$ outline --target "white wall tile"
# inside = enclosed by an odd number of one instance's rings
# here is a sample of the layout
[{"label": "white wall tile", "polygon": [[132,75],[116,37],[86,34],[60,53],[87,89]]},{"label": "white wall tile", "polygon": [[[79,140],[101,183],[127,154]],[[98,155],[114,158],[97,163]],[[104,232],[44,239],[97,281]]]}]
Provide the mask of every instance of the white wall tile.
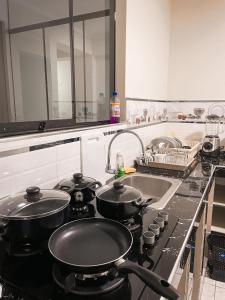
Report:
[{"label": "white wall tile", "polygon": [[81,137],[82,160],[82,172],[85,176],[89,176],[95,178],[95,179],[104,183],[105,179],[105,168],[106,164],[105,155],[105,148],[104,150],[105,140],[104,135],[101,133],[90,133]]},{"label": "white wall tile", "polygon": [[75,173],[79,173],[81,172],[80,161],[80,156],[78,155],[74,156],[74,157],[62,160],[58,160],[57,163],[57,179],[60,180],[67,176],[66,175],[70,174],[71,175]]},{"label": "white wall tile", "polygon": [[56,149],[57,161],[62,160],[74,157],[80,155],[80,142],[78,141],[76,142],[74,142],[66,144],[59,145],[55,147]]},{"label": "white wall tile", "polygon": [[45,183],[46,182],[54,180],[57,176],[57,167],[55,162],[54,164],[50,164],[42,167],[40,168],[33,169],[29,171],[21,173],[21,174],[15,176],[15,187],[16,191],[22,191],[24,190],[28,187],[33,185],[38,186]]},{"label": "white wall tile", "polygon": [[14,189],[15,185],[15,182],[13,177],[7,177],[9,178],[1,179],[0,182],[0,198],[3,197],[7,196],[7,195],[15,193],[16,190]]}]

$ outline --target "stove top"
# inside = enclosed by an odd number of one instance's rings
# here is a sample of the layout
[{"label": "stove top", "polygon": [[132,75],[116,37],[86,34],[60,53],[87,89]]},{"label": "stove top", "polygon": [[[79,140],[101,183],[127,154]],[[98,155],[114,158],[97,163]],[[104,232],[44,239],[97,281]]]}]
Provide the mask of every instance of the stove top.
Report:
[{"label": "stove top", "polygon": [[[107,275],[96,280],[92,280],[90,284],[85,280],[84,282],[76,281],[76,285],[68,291],[64,284],[65,278],[60,272],[60,270],[48,251],[44,251],[38,254],[24,257],[20,257],[12,256],[6,251],[4,242],[0,239],[0,299],[25,300],[60,300],[65,299],[82,300],[107,300],[121,299],[126,300],[149,300],[148,293],[148,289],[140,279],[131,273],[127,277],[111,276]],[[132,261],[154,271],[167,244],[177,224],[178,220],[176,217],[170,216],[167,224],[157,240],[154,246],[146,246],[143,241],[142,233],[148,229],[149,224],[153,223],[154,218],[157,216],[157,211],[149,211],[145,209],[142,214],[133,219],[121,222],[131,230],[134,238],[134,242],[128,258]],[[92,201],[88,210],[80,211],[73,214],[73,219],[92,217],[101,217],[97,211],[95,201]],[[86,214],[90,211],[90,215]],[[68,276],[67,280],[71,280]]]}]

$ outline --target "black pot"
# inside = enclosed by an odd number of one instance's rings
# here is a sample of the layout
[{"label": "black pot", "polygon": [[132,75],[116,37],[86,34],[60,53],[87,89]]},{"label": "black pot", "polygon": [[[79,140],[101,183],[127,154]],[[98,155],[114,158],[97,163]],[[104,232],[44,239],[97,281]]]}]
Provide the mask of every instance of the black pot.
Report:
[{"label": "black pot", "polygon": [[98,189],[96,193],[97,209],[100,214],[106,218],[117,220],[127,220],[135,216],[141,212],[142,208],[148,206],[149,202],[142,199],[142,193],[138,190],[132,187],[124,185],[120,182],[115,182],[112,186],[108,185],[102,187],[102,188]]},{"label": "black pot", "polygon": [[98,188],[102,186],[102,184],[94,179],[90,177],[84,177],[81,173],[77,173],[73,175],[73,178],[69,179],[64,179],[58,183],[55,187],[55,189],[61,190],[66,192],[70,194],[71,198],[71,205],[81,204],[81,203],[85,204],[91,201],[95,198],[95,192]]},{"label": "black pot", "polygon": [[12,196],[6,197],[0,200],[0,229],[2,238],[8,242],[10,242],[23,245],[24,244],[40,243],[45,240],[48,240],[53,231],[62,225],[67,221],[67,208],[70,201],[70,197],[66,192],[51,190],[41,190],[37,187],[31,187],[26,190],[26,193],[22,193]]}]

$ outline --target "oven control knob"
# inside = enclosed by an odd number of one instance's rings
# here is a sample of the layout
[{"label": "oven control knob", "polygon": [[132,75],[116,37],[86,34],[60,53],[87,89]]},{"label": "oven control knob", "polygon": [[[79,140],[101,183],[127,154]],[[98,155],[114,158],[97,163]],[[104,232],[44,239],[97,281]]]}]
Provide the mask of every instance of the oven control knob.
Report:
[{"label": "oven control knob", "polygon": [[151,231],[147,231],[143,233],[143,240],[145,245],[150,246],[154,246],[155,242],[155,233]]},{"label": "oven control knob", "polygon": [[167,211],[162,210],[162,212],[161,210],[158,214],[158,216],[164,219],[165,224],[168,224],[168,221],[169,215]]},{"label": "oven control knob", "polygon": [[156,217],[153,221],[154,223],[159,225],[160,226],[160,230],[163,231],[164,230],[165,222],[163,218],[158,216],[159,217]]},{"label": "oven control knob", "polygon": [[149,231],[152,231],[155,235],[156,240],[158,237],[159,239],[160,231],[160,226],[157,224],[150,224],[148,227]]}]

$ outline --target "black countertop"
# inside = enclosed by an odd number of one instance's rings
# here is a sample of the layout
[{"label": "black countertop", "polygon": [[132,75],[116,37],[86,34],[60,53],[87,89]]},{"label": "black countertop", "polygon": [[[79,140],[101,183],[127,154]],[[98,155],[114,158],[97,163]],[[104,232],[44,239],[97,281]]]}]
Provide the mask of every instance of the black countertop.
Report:
[{"label": "black countertop", "polygon": [[[179,221],[159,261],[154,271],[166,279],[171,282],[175,274],[176,269],[179,263],[190,235],[199,211],[200,211],[203,201],[206,200],[215,174],[221,177],[225,177],[225,161],[221,161],[214,165],[210,163],[200,161],[190,175],[185,179],[183,179],[181,184],[174,195],[167,204],[164,209],[169,212],[169,215],[178,217]],[[160,296],[155,293],[147,287],[143,293],[147,295],[149,299],[154,300],[160,299]],[[149,213],[155,215],[155,210],[150,208]]]}]

